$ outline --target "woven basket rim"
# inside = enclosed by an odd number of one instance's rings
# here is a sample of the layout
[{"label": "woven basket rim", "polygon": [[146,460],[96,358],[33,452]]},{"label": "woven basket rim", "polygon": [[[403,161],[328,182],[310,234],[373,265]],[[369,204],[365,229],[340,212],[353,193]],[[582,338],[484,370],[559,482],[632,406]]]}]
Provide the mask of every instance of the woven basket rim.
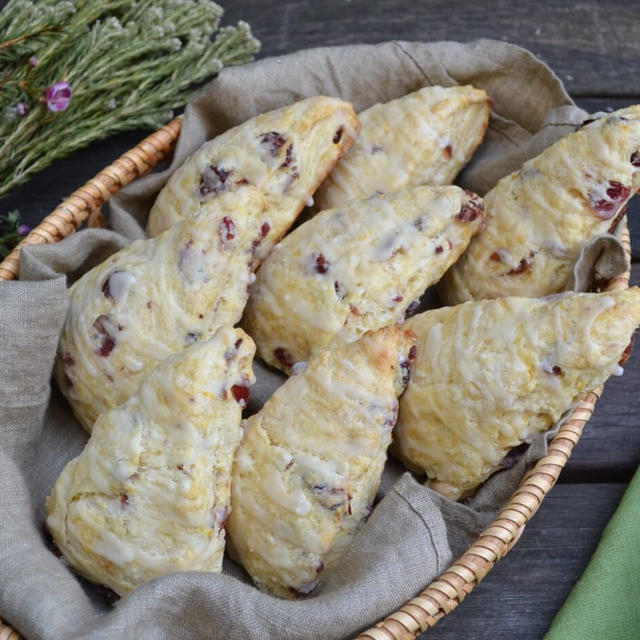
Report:
[{"label": "woven basket rim", "polygon": [[[473,544],[445,571],[414,598],[367,630],[360,633],[355,640],[411,640],[418,634],[433,626],[459,604],[489,572],[496,562],[506,555],[519,539],[525,527],[557,480],[593,411],[603,389],[603,385],[592,391],[577,405],[549,443],[548,451],[523,478],[508,502]],[[137,144],[68,197],[36,226],[0,265],[0,280],[18,279],[20,252],[25,245],[55,243],[73,233],[88,219],[90,226],[103,226],[100,208],[110,197],[135,179],[147,173],[172,153],[183,122],[179,116]],[[607,284],[607,291],[628,288],[630,269]],[[623,216],[621,240],[629,266],[631,261],[630,239],[626,220]],[[0,619],[0,640],[17,640],[21,637]]]}]

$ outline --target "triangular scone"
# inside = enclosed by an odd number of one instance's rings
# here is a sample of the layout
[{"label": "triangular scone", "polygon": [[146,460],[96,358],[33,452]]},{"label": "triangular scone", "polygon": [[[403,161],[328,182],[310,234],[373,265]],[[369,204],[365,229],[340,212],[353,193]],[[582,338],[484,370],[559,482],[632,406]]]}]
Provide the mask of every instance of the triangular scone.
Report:
[{"label": "triangular scone", "polygon": [[628,200],[640,187],[640,104],[603,117],[566,136],[523,165],[521,169],[503,178],[484,198],[487,209],[487,226],[472,242],[467,251],[443,278],[440,288],[441,297],[449,305],[472,299],[494,298],[510,295],[537,297],[559,292],[566,288],[573,264],[582,246],[593,237],[615,230]]},{"label": "triangular scone", "polygon": [[221,572],[225,540],[224,526],[229,510],[232,457],[241,438],[241,411],[247,400],[250,386],[254,381],[251,364],[255,348],[250,338],[240,330],[222,327],[210,341],[197,344],[169,358],[151,372],[134,395],[124,405],[99,416],[84,452],[67,464],[46,502],[47,524],[55,542],[71,565],[82,575],[123,595],[141,584],[166,573],[189,570]]},{"label": "triangular scone", "polygon": [[485,91],[469,86],[456,86],[448,88],[433,85],[384,104],[376,104],[358,115],[361,125],[361,131],[353,146],[337,164],[314,197],[318,210],[339,206],[350,200],[365,198],[375,193],[396,191],[406,186],[451,184],[462,167],[467,163],[482,140],[488,125],[490,109],[490,101]]},{"label": "triangular scone", "polygon": [[193,342],[210,338],[218,327],[238,323],[246,302],[250,283],[254,277],[251,268],[253,252],[261,239],[261,218],[264,202],[256,196],[246,201],[247,208],[240,213],[235,209],[234,198],[224,195],[213,212],[207,204],[195,218],[183,220],[155,239],[135,241],[87,273],[71,287],[69,307],[59,347],[55,370],[57,381],[83,426],[89,431],[98,414],[121,404],[131,396],[148,372],[169,355],[180,351]]},{"label": "triangular scone", "polygon": [[265,213],[265,237],[256,255],[257,260],[263,259],[291,225],[310,197],[341,155],[350,147],[359,129],[358,119],[351,104],[335,98],[316,96],[255,117],[206,143],[177,169],[159,195],[150,213],[147,229],[149,236],[156,236],[178,220],[194,215],[205,202],[215,203],[221,193],[235,193],[237,211],[242,211],[246,195],[257,191],[268,203]]},{"label": "triangular scone", "polygon": [[274,393],[259,413],[242,422],[245,433],[233,466],[231,512],[227,525],[229,552],[244,566],[260,589],[285,598],[305,596],[316,586],[320,572],[331,567],[369,514],[379,484],[398,409],[397,397],[406,385],[415,351],[413,335],[398,327],[390,327],[365,336],[358,341],[318,355],[310,361],[306,370],[292,377]]},{"label": "triangular scone", "polygon": [[550,427],[588,391],[600,385],[612,374],[619,375],[622,371],[618,364],[640,320],[640,289],[636,288],[600,294],[565,294],[547,299],[507,298],[476,302],[425,312],[409,320],[405,326],[417,335],[417,357],[410,383],[400,402],[400,412],[394,435],[393,451],[409,468],[429,476],[428,485],[454,500],[470,492],[501,466],[502,461],[511,448]]},{"label": "triangular scone", "polygon": [[481,228],[484,218],[483,204],[480,198],[455,186],[427,187],[422,186],[352,202],[341,208],[324,211],[299,227],[279,243],[258,272],[244,317],[244,326],[256,342],[261,357],[267,362],[288,372],[294,363],[306,360],[315,352],[357,339],[367,331],[403,321],[408,307],[423,294],[426,288],[437,281],[466,248],[473,234]]}]

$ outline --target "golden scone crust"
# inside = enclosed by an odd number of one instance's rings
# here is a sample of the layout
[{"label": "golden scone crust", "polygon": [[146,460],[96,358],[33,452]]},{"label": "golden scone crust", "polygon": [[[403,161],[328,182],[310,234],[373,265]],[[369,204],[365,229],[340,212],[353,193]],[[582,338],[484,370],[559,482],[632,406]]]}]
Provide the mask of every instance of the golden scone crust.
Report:
[{"label": "golden scone crust", "polygon": [[487,212],[487,227],[471,243],[467,251],[441,281],[440,291],[443,301],[452,305],[466,300],[492,298],[511,295],[537,297],[558,292],[566,288],[572,265],[582,245],[592,238],[615,229],[628,200],[640,187],[640,104],[615,112],[599,119],[566,136],[523,165],[521,169],[503,178],[485,197]]},{"label": "golden scone crust", "polygon": [[166,573],[186,570],[221,571],[224,546],[224,525],[229,509],[231,467],[234,453],[241,438],[241,410],[248,397],[248,386],[254,382],[251,364],[255,348],[250,338],[240,330],[222,326],[211,340],[196,344],[166,360],[151,372],[134,395],[123,405],[100,416],[84,451],[67,465],[56,482],[46,504],[47,524],[55,542],[71,565],[82,575],[123,595],[141,584]]},{"label": "golden scone crust", "polygon": [[485,216],[481,198],[454,186],[440,187],[422,186],[352,202],[338,209],[326,210],[302,225],[282,240],[263,264],[252,287],[243,322],[246,329],[256,342],[261,357],[267,362],[288,372],[294,363],[306,360],[315,352],[357,339],[366,332],[404,320],[407,307],[422,295],[427,287],[437,281],[466,248],[473,234],[481,228]]},{"label": "golden scone crust", "polygon": [[265,237],[255,256],[259,262],[287,230],[340,156],[350,147],[359,129],[359,122],[351,104],[335,98],[316,96],[255,117],[206,143],[176,170],[160,193],[150,213],[147,234],[154,237],[182,218],[194,216],[205,201],[214,204],[221,193],[233,193],[237,199],[237,210],[242,211],[245,194],[255,192],[266,200],[267,206],[264,213]]},{"label": "golden scone crust", "polygon": [[490,109],[490,101],[485,91],[469,86],[456,86],[448,88],[433,85],[384,104],[377,104],[359,114],[361,131],[353,146],[337,164],[314,197],[318,210],[339,206],[350,200],[365,198],[375,193],[396,191],[407,186],[451,184],[462,167],[467,163],[482,140],[488,125]]},{"label": "golden scone crust", "polygon": [[245,433],[233,467],[231,512],[227,525],[229,552],[244,566],[260,589],[285,598],[300,597],[312,592],[323,569],[330,568],[368,515],[379,484],[398,407],[397,398],[406,384],[412,360],[415,355],[413,334],[394,326],[366,335],[356,342],[319,354],[309,362],[307,369],[293,376],[275,392],[259,413],[242,422]]},{"label": "golden scone crust", "polygon": [[414,471],[427,473],[429,486],[454,500],[471,491],[501,466],[502,461],[510,449],[551,426],[587,392],[604,382],[611,375],[623,372],[618,364],[640,320],[640,288],[626,290],[597,294],[566,293],[546,299],[506,298],[468,303],[426,312],[409,320],[405,326],[417,335],[417,358],[407,390],[401,399],[399,417],[394,433],[393,453]]},{"label": "golden scone crust", "polygon": [[251,267],[253,253],[261,238],[260,230],[264,201],[256,196],[246,200],[246,208],[240,213],[235,207],[234,199],[224,194],[214,210],[207,204],[195,218],[179,222],[166,232],[153,239],[136,241],[87,273],[71,287],[69,307],[60,342],[55,368],[57,381],[82,425],[89,431],[98,415],[121,404],[130,397],[150,370],[171,354],[178,352],[197,340],[207,340],[221,325],[232,325],[239,321],[248,296],[248,288],[254,276]]}]

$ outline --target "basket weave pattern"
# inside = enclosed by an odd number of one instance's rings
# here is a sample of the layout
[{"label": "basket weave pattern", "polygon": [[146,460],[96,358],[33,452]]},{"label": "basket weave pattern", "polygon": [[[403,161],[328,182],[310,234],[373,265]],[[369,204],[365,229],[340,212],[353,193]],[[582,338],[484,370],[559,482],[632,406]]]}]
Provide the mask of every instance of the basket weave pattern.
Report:
[{"label": "basket weave pattern", "polygon": [[[558,478],[594,409],[603,388],[599,387],[589,393],[575,409],[550,442],[548,452],[525,476],[507,504],[471,547],[446,571],[414,598],[371,628],[361,633],[355,640],[412,640],[419,633],[434,625],[461,602],[485,576],[499,559],[505,556],[520,537],[526,525]],[[28,235],[0,265],[0,280],[12,280],[18,277],[20,250],[27,244],[54,243],[71,234],[87,220],[90,226],[102,226],[100,207],[112,195],[136,178],[145,174],[171,154],[181,129],[181,118],[178,117],[139,143],[66,199],[34,229]],[[628,288],[630,273],[626,272],[609,283],[607,291]],[[0,640],[19,640],[20,636],[0,620]],[[625,223],[621,240],[630,261],[630,237]]]}]

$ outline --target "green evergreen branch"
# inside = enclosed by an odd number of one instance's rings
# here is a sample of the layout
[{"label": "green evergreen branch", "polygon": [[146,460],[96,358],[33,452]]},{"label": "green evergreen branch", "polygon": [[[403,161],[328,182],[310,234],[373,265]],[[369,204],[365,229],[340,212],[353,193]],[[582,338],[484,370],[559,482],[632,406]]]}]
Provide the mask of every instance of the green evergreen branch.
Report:
[{"label": "green evergreen branch", "polygon": [[[0,17],[0,196],[56,160],[94,141],[128,129],[159,127],[172,117],[172,110],[183,106],[201,84],[218,73],[223,67],[248,62],[260,47],[246,22],[218,29],[223,10],[210,0],[9,0]],[[45,99],[45,90],[60,82],[69,83],[72,93],[67,109],[52,114]],[[8,244],[4,233],[0,238],[0,246]]]}]

